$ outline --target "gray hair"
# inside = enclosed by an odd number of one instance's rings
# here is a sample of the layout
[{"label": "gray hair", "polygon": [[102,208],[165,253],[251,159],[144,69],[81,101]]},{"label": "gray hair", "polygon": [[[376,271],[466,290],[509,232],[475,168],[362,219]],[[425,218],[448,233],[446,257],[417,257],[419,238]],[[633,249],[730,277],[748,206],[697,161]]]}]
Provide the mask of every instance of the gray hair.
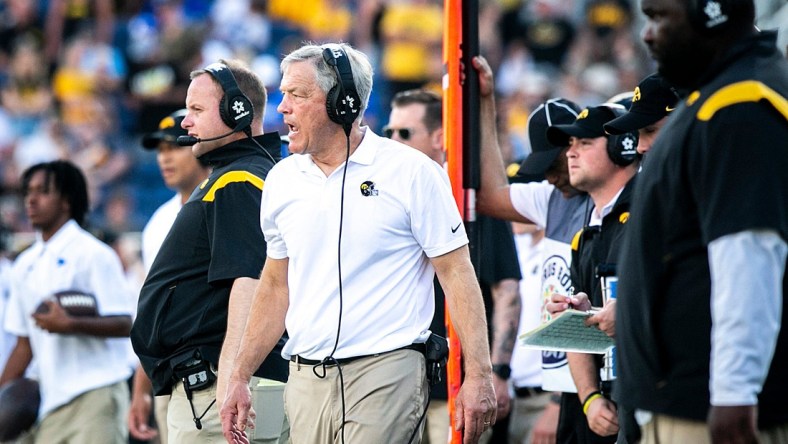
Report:
[{"label": "gray hair", "polygon": [[[281,62],[280,67],[283,74],[289,66],[296,62],[310,61],[316,69],[316,81],[319,87],[324,93],[328,93],[339,81],[335,72],[324,60],[322,54],[327,45],[322,46],[309,43],[289,53]],[[364,112],[367,109],[373,82],[373,68],[367,56],[346,43],[331,44],[342,48],[347,55],[352,69],[355,87],[361,101],[361,105],[359,118],[363,117]]]}]

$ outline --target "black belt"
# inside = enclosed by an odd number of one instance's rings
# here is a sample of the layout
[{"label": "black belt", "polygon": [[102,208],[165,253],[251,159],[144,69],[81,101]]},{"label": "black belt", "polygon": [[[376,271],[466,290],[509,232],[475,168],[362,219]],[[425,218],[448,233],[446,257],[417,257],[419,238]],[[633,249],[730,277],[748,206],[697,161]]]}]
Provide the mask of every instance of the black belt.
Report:
[{"label": "black belt", "polygon": [[327,366],[340,365],[344,365],[363,358],[378,356],[400,350],[413,350],[423,354],[426,354],[426,347],[424,343],[414,343],[388,352],[344,358],[338,358],[322,360],[315,360],[303,358],[298,355],[294,355],[290,357],[290,361],[298,364],[309,365],[318,365],[324,362]]},{"label": "black belt", "polygon": [[514,390],[516,397],[521,398],[526,398],[538,395],[547,392],[540,387],[515,387]]}]

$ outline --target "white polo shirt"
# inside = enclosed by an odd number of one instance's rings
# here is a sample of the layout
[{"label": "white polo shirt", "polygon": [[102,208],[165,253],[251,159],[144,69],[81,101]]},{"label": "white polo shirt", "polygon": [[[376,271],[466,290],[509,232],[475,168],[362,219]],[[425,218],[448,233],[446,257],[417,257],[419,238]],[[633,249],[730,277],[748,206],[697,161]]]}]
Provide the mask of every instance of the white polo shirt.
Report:
[{"label": "white polo shirt", "polygon": [[46,243],[40,238],[17,258],[13,267],[10,297],[5,319],[6,329],[11,333],[29,338],[38,367],[42,400],[39,417],[42,418],[56,407],[64,405],[85,392],[128,379],[133,371],[127,364],[128,338],[102,338],[79,334],[53,334],[37,327],[31,315],[42,301],[60,290],[82,290],[96,295],[99,315],[131,315],[133,299],[126,286],[120,260],[112,249],[85,231],[71,219]]},{"label": "white polo shirt", "polygon": [[[435,272],[428,259],[453,251],[468,243],[460,215],[452,196],[448,177],[442,168],[422,153],[365,129],[363,141],[350,158],[344,194],[344,215],[341,244],[342,296],[342,319],[336,358],[354,357],[389,351],[427,339],[434,310],[433,278]],[[261,224],[267,243],[267,256],[276,259],[288,258],[289,307],[286,318],[286,327],[290,338],[281,353],[287,359],[296,354],[308,359],[322,359],[330,354],[336,338],[340,307],[338,267],[338,253],[341,189],[344,164],[327,177],[313,162],[310,155],[292,155],[279,162],[267,176],[261,204]]]},{"label": "white polo shirt", "polygon": [[152,264],[163,242],[170,230],[182,206],[181,197],[177,192],[173,197],[159,207],[153,214],[143,229],[141,237],[141,248],[143,264],[147,275],[150,270]]}]

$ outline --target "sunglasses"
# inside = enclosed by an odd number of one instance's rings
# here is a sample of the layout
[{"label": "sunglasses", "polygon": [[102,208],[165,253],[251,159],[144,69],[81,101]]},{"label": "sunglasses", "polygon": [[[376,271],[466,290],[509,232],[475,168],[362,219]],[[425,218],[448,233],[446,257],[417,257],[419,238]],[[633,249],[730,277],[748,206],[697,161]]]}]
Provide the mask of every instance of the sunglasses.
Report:
[{"label": "sunglasses", "polygon": [[383,128],[383,133],[386,138],[391,138],[396,133],[398,133],[400,139],[405,140],[409,140],[412,134],[412,130],[408,128],[402,128],[396,129],[387,126]]}]

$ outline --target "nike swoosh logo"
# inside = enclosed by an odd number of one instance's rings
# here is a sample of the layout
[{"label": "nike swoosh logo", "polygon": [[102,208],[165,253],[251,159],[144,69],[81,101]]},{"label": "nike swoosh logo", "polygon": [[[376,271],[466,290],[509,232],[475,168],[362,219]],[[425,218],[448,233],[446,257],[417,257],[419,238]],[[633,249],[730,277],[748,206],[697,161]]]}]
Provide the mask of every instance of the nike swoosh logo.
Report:
[{"label": "nike swoosh logo", "polygon": [[675,108],[675,107],[672,108],[668,106],[666,106],[665,109],[666,112],[671,112],[676,109]]},{"label": "nike swoosh logo", "polygon": [[456,233],[456,232],[462,224],[459,224],[455,227],[451,228],[452,233]]}]

